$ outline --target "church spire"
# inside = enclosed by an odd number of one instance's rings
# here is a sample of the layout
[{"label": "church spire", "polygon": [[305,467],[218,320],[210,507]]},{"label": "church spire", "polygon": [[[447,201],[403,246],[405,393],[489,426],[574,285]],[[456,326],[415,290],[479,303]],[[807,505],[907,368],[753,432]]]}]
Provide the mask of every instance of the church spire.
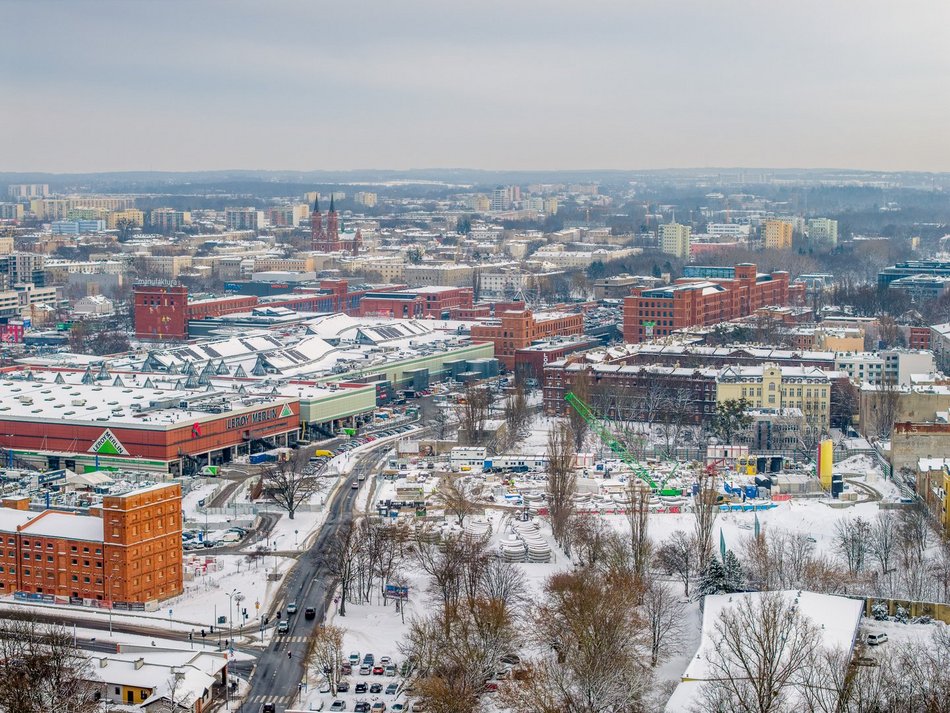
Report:
[{"label": "church spire", "polygon": [[334,197],[332,193],[331,192],[331,197],[329,210],[331,213],[334,212]]},{"label": "church spire", "polygon": [[314,213],[319,213],[319,193],[315,193],[315,198],[313,210]]}]

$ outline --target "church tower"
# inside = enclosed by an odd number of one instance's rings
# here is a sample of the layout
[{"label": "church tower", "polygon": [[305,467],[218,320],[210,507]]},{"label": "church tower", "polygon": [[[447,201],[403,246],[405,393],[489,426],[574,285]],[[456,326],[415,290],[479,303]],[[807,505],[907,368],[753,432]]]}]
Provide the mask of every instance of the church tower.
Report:
[{"label": "church tower", "polygon": [[323,227],[322,218],[319,207],[319,197],[316,196],[311,217],[311,233],[312,249],[317,250],[325,250],[326,234]]},{"label": "church tower", "polygon": [[325,241],[328,247],[328,251],[336,251],[340,249],[339,232],[339,226],[338,215],[335,209],[333,196],[331,192],[331,197],[329,211],[327,217],[327,221]]}]

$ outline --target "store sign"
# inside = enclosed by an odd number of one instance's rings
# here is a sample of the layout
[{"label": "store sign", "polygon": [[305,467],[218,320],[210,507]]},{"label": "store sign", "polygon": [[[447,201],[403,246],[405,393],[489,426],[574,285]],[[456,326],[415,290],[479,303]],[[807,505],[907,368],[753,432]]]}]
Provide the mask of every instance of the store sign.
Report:
[{"label": "store sign", "polygon": [[88,452],[118,455],[128,455],[129,453],[113,433],[110,429],[106,429],[99,438],[94,441]]},{"label": "store sign", "polygon": [[226,422],[226,429],[231,430],[245,428],[278,419],[293,416],[293,412],[289,405],[285,404],[280,408],[276,407],[229,418]]}]

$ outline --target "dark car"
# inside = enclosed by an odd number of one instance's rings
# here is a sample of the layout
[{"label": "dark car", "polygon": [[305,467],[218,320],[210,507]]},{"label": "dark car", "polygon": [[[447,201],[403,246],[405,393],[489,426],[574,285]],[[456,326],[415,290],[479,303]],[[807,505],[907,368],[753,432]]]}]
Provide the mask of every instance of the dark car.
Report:
[{"label": "dark car", "polygon": [[307,607],[305,610],[305,619],[310,620],[315,618],[316,612],[315,607]]},{"label": "dark car", "polygon": [[395,695],[398,690],[398,684],[394,683],[391,683],[385,687],[385,693],[388,695]]},{"label": "dark car", "polygon": [[274,703],[263,703],[260,709],[260,713],[276,713],[276,707]]},{"label": "dark car", "polygon": [[374,665],[375,661],[375,656],[371,653],[366,653],[363,658],[363,664]]},{"label": "dark car", "polygon": [[363,694],[367,693],[368,687],[365,682],[357,682],[354,688],[354,692],[357,694]]},{"label": "dark car", "polygon": [[372,694],[377,694],[382,693],[382,684],[378,683],[371,683],[369,691]]},{"label": "dark car", "polygon": [[350,687],[348,681],[340,681],[337,685],[337,693],[343,693],[348,692]]},{"label": "dark car", "polygon": [[370,713],[370,703],[365,701],[358,701],[354,706],[354,713]]}]

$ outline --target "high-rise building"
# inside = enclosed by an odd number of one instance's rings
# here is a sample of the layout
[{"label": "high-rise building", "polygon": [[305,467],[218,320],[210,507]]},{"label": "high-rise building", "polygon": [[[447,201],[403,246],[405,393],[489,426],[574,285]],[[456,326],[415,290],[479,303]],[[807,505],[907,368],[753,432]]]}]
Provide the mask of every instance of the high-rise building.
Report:
[{"label": "high-rise building", "polygon": [[264,217],[263,212],[251,207],[244,207],[240,208],[225,208],[225,219],[227,230],[249,230],[256,231],[260,229],[264,226]]},{"label": "high-rise building", "polygon": [[378,197],[376,193],[372,192],[357,192],[354,196],[356,203],[365,207],[375,207],[377,204]]},{"label": "high-rise building", "polygon": [[162,233],[174,233],[182,230],[184,225],[191,222],[190,213],[169,208],[158,208],[150,211],[149,220],[151,228]]},{"label": "high-rise building", "polygon": [[782,250],[791,249],[792,243],[793,226],[790,222],[775,220],[764,221],[762,230],[764,246],[768,249],[777,249]]},{"label": "high-rise building", "polygon": [[12,184],[8,186],[8,196],[17,199],[23,199],[42,198],[47,197],[50,193],[48,184]]},{"label": "high-rise building", "polygon": [[512,195],[510,187],[498,186],[492,191],[491,206],[491,211],[501,211],[510,210],[512,203]]},{"label": "high-rise building", "polygon": [[690,251],[691,227],[675,223],[669,223],[660,226],[660,246],[662,251],[684,260],[689,260]]},{"label": "high-rise building", "polygon": [[23,219],[24,215],[24,206],[19,203],[0,203],[0,220],[10,220],[19,221]]},{"label": "high-rise building", "polygon": [[553,216],[557,214],[559,208],[558,199],[554,197],[544,198],[543,207],[544,214],[549,216]]},{"label": "high-rise building", "polygon": [[109,212],[107,216],[107,226],[110,230],[118,228],[120,222],[126,222],[139,227],[144,227],[144,215],[143,211],[136,209],[126,209],[128,210],[115,211]]},{"label": "high-rise building", "polygon": [[838,221],[826,218],[816,218],[808,220],[808,234],[810,239],[824,243],[833,247],[837,245],[838,239]]}]

